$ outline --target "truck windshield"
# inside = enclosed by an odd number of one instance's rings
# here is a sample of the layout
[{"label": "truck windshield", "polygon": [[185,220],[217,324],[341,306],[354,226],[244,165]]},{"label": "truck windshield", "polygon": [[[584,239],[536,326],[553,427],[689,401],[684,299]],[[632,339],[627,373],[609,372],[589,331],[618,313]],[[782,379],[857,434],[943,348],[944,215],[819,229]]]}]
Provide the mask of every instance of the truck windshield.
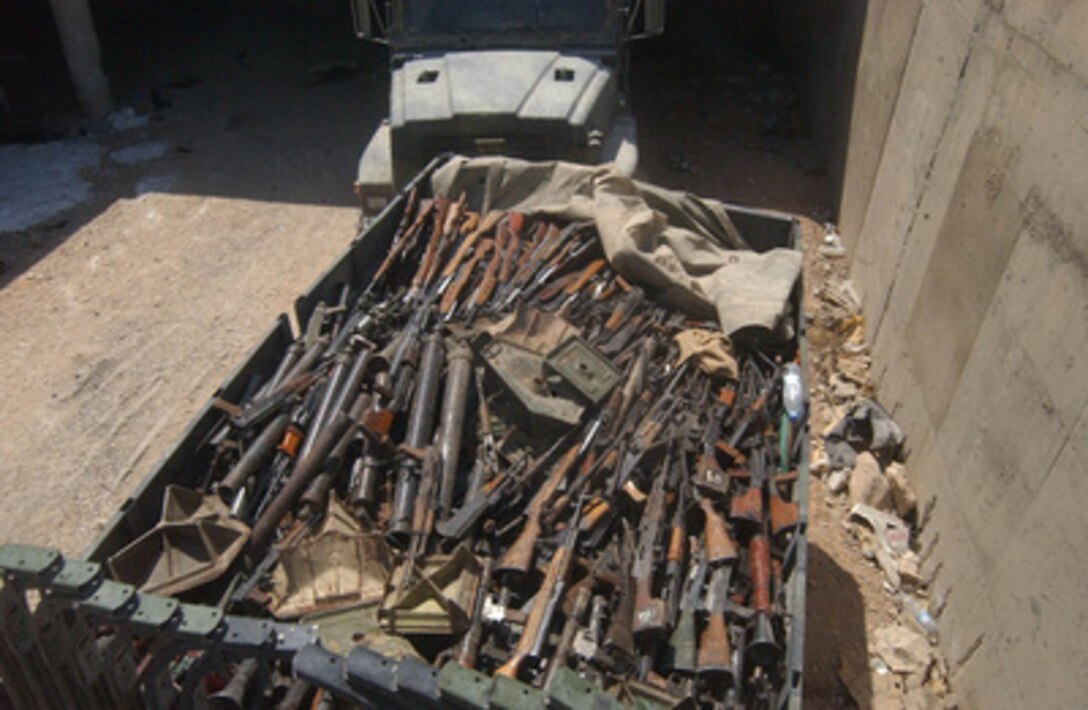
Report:
[{"label": "truck windshield", "polygon": [[607,30],[609,23],[609,0],[403,0],[403,17],[405,34],[414,36],[439,35],[493,35],[499,33],[542,33],[601,34]]}]

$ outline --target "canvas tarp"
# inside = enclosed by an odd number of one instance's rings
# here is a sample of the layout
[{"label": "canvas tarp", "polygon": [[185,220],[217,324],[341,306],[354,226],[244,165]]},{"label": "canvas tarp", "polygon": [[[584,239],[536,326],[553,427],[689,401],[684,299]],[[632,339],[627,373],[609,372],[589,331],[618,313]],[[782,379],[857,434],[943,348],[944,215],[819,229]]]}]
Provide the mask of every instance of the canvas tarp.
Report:
[{"label": "canvas tarp", "polygon": [[638,283],[663,300],[698,317],[716,317],[726,335],[753,328],[777,331],[787,313],[790,293],[800,274],[802,256],[797,250],[781,248],[759,253],[752,251],[722,203],[633,181],[610,166],[587,166],[561,162],[532,162],[500,157],[454,158],[438,169],[432,177],[433,192],[453,196],[464,192],[483,197],[486,208],[545,215],[566,220],[592,220],[596,225],[606,257],[622,276]]}]

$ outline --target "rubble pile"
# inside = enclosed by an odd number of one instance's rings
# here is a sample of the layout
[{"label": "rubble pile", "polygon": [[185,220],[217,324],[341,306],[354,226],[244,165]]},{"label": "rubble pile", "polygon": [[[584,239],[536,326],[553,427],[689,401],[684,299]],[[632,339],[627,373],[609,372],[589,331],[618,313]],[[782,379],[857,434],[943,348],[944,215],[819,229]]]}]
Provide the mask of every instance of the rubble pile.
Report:
[{"label": "rubble pile", "polygon": [[[768,334],[731,341],[717,326],[664,305],[616,272],[604,257],[594,224],[491,210],[473,211],[464,198],[420,197],[413,191],[389,251],[364,288],[345,282],[335,302],[320,303],[270,378],[254,381],[241,401],[217,401],[222,421],[194,459],[193,486],[169,488],[162,522],[109,558],[114,579],[195,599],[225,598],[226,611],[317,624],[325,649],[404,663],[406,658],[440,670],[435,705],[474,704],[472,692],[500,693],[512,681],[527,699],[581,696],[581,704],[671,707],[683,702],[732,707],[777,706],[790,681],[788,585],[803,541],[797,471],[804,454],[806,413],[795,342],[774,343]],[[260,676],[270,698],[280,676],[236,662],[230,672]],[[354,692],[379,699],[391,691],[355,677]],[[310,672],[300,654],[293,671],[305,679]]]},{"label": "rubble pile", "polygon": [[909,477],[904,432],[875,398],[860,298],[836,261],[846,253],[833,226],[829,224],[814,268],[823,276],[813,292],[816,307],[811,317],[812,413],[813,429],[811,473],[821,478],[843,515],[843,529],[863,557],[873,563],[883,574],[884,592],[890,596],[899,615],[895,622],[875,629],[869,639],[870,669],[874,705],[909,708],[956,707],[948,682],[948,666],[936,647],[940,606],[929,598],[929,581],[921,572],[922,560],[918,538],[926,517]]}]

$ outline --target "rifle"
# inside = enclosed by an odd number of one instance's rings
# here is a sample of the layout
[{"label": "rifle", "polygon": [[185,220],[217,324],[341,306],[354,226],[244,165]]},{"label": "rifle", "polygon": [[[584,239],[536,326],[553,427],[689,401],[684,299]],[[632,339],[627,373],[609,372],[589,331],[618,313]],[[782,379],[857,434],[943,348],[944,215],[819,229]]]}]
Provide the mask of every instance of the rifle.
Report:
[{"label": "rifle", "polygon": [[338,411],[327,426],[320,432],[310,453],[300,460],[283,487],[257,520],[252,529],[249,544],[251,550],[257,550],[267,543],[276,529],[281,519],[290,509],[320,469],[328,455],[350,423],[349,415]]},{"label": "rifle", "polygon": [[435,200],[436,205],[433,220],[431,234],[417,269],[410,282],[409,290],[405,297],[406,302],[417,300],[423,289],[427,275],[431,269],[436,258],[439,242],[443,237],[445,221],[451,205],[450,201],[444,196],[438,196]]},{"label": "rifle", "polygon": [[580,505],[575,511],[567,526],[561,534],[559,545],[551,557],[543,583],[537,593],[522,633],[508,661],[495,671],[496,675],[516,679],[522,665],[527,658],[539,658],[543,649],[555,610],[560,601],[574,554],[579,528]]},{"label": "rifle", "polygon": [[470,234],[464,238],[452,256],[447,262],[442,272],[437,288],[438,294],[443,294],[446,288],[452,283],[454,276],[463,260],[479,238],[488,233],[497,226],[503,215],[500,211],[490,211]]},{"label": "rifle", "polygon": [[[598,417],[588,428],[581,441],[574,443],[557,463],[544,483],[537,491],[525,510],[526,521],[521,533],[505,552],[497,568],[502,573],[518,572],[523,574],[529,570],[537,541],[542,531],[542,518],[546,507],[579,459],[589,448],[601,425],[601,417]],[[579,510],[575,515],[576,519],[580,514]]]},{"label": "rifle", "polygon": [[638,637],[652,636],[664,631],[666,627],[666,611],[664,601],[653,596],[653,584],[656,552],[665,514],[665,486],[671,462],[672,445],[663,464],[662,473],[655,478],[651,493],[641,517],[639,525],[639,536],[632,576],[635,582],[635,611],[633,632]]},{"label": "rifle", "polygon": [[700,493],[698,488],[694,488],[695,499],[704,516],[704,532],[706,543],[706,555],[709,563],[716,564],[732,562],[737,559],[737,550],[728,529],[726,521],[717,511],[711,499]]},{"label": "rifle", "polygon": [[521,475],[520,468],[527,462],[524,458],[504,472],[500,472],[490,480],[474,495],[466,497],[462,505],[452,516],[436,524],[436,531],[445,538],[456,540],[463,538],[485,513],[501,503],[510,503],[518,490],[523,488],[535,479],[551,462],[551,458],[559,451],[561,446],[569,442],[571,435],[567,435],[556,442],[543,454]]},{"label": "rifle", "polygon": [[[766,406],[770,395],[774,389],[782,369],[776,366],[772,374],[766,380],[755,398],[748,404],[740,421],[727,442],[717,442],[717,448],[729,456],[737,464],[745,464],[746,458],[737,448],[739,444],[744,438],[756,417],[765,414]],[[750,365],[749,372],[759,372],[749,360]]]},{"label": "rifle", "polygon": [[749,559],[751,591],[751,607],[755,613],[752,638],[747,647],[747,653],[756,665],[768,669],[772,668],[778,661],[781,651],[775,639],[771,618],[773,611],[770,586],[771,568],[770,548],[765,534],[759,532],[751,537],[749,544]]},{"label": "rifle", "polygon": [[484,606],[489,592],[494,566],[494,558],[489,556],[484,559],[477,588],[469,627],[466,632],[459,650],[458,661],[462,667],[469,668],[475,667],[482,628]]},{"label": "rifle", "polygon": [[465,319],[468,323],[473,321],[478,310],[488,302],[497,285],[499,268],[506,252],[508,242],[513,239],[508,229],[500,227],[497,232],[494,248],[494,254],[468,302],[465,314]]},{"label": "rifle", "polygon": [[[433,334],[425,338],[418,386],[412,404],[405,441],[406,446],[415,450],[423,449],[430,442],[434,424],[440,379],[444,356],[444,345],[441,336]],[[411,528],[413,501],[418,490],[419,478],[418,464],[405,455],[399,468],[387,535],[392,542],[403,543]]]},{"label": "rifle", "polygon": [[541,687],[548,688],[559,669],[567,666],[569,655],[582,618],[587,610],[591,596],[591,588],[583,585],[577,592],[571,613],[567,616],[557,645],[550,661],[549,666]]},{"label": "rifle", "polygon": [[401,220],[395,233],[398,237],[390,247],[385,258],[375,273],[364,294],[368,294],[381,283],[394,262],[411,249],[419,230],[435,208],[436,204],[435,200],[424,200],[421,207],[412,221],[412,214],[417,204],[418,194],[417,188],[413,187],[409,194]]},{"label": "rifle", "polygon": [[439,312],[444,316],[444,320],[449,320],[455,312],[461,293],[467,285],[477,265],[493,247],[494,243],[491,239],[484,239],[479,244],[471,256],[456,273],[451,285],[444,293],[439,304]]},{"label": "rifle", "polygon": [[687,536],[686,516],[687,512],[687,490],[690,484],[685,462],[686,458],[682,448],[679,466],[673,464],[672,471],[673,478],[669,483],[669,490],[676,491],[674,511],[669,532],[669,540],[666,556],[667,597],[668,601],[667,616],[670,625],[676,624],[684,581],[684,565]]},{"label": "rifle", "polygon": [[696,636],[696,612],[700,606],[700,601],[703,597],[702,591],[708,569],[705,553],[701,549],[693,551],[691,563],[685,582],[679,605],[679,614],[666,650],[665,667],[679,673],[688,674],[695,673],[698,647]]},{"label": "rifle", "polygon": [[[730,566],[723,566],[714,570],[707,591],[706,600],[707,620],[699,642],[696,670],[700,676],[711,675],[719,679],[729,679],[729,684],[733,685],[732,672],[732,652],[729,640],[729,632],[725,616],[732,571]],[[713,685],[718,686],[719,681]]]},{"label": "rifle", "polygon": [[637,656],[632,626],[634,620],[635,602],[632,577],[630,573],[634,545],[632,530],[624,519],[621,543],[620,572],[622,583],[617,591],[619,596],[604,638],[604,647],[618,666],[631,669]]}]

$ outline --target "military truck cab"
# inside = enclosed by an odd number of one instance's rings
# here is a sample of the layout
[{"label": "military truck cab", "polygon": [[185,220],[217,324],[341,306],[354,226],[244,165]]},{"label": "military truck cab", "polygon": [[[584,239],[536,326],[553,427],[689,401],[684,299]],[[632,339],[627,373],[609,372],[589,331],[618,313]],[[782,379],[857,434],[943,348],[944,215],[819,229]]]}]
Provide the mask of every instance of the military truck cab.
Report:
[{"label": "military truck cab", "polygon": [[662,32],[665,0],[352,0],[356,34],[362,38],[383,41],[391,47],[390,115],[373,135],[359,162],[356,185],[365,214],[377,214],[392,194],[435,155],[449,150],[466,154],[501,154],[534,159],[564,159],[587,163],[613,162],[628,175],[637,167],[636,128],[623,96],[625,46],[628,41]]}]

